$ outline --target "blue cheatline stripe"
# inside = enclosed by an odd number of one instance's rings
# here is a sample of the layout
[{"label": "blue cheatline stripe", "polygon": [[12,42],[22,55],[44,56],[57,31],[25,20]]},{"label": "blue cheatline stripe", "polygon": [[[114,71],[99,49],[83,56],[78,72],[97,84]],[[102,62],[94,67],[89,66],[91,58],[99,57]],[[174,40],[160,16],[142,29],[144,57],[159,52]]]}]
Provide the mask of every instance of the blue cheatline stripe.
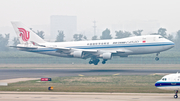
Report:
[{"label": "blue cheatline stripe", "polygon": [[175,86],[180,86],[180,82],[156,82],[155,85],[157,87],[162,87]]},{"label": "blue cheatline stripe", "polygon": [[[132,47],[141,47],[156,46],[163,46],[170,45],[174,45],[174,43],[168,42],[163,42],[159,43],[144,43],[130,44],[117,44],[103,45],[99,45],[85,46],[81,46],[69,47],[65,47],[65,48],[69,48],[84,49],[96,49],[111,48],[117,48]],[[29,50],[29,52],[41,52],[52,51],[56,51],[59,49],[46,48],[44,49],[39,49],[33,50]]]},{"label": "blue cheatline stripe", "polygon": [[168,42],[162,42],[164,43],[160,42],[162,43],[144,43],[130,44],[118,44],[104,45],[96,45],[86,46],[82,46],[68,47],[66,48],[70,48],[85,49],[95,49],[110,48],[117,48],[132,47],[141,47],[156,46],[163,46],[170,45],[174,45],[174,43]]}]

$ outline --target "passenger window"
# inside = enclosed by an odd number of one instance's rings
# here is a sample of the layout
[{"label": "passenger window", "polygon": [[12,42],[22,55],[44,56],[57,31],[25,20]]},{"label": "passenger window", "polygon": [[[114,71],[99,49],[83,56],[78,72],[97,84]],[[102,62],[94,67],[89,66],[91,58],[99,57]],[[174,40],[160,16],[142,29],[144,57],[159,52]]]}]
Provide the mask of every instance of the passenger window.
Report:
[{"label": "passenger window", "polygon": [[109,44],[109,42],[106,43]]},{"label": "passenger window", "polygon": [[92,43],[89,44],[92,45]]},{"label": "passenger window", "polygon": [[113,42],[113,44],[117,44],[117,42]]},{"label": "passenger window", "polygon": [[89,45],[89,43],[86,44]]}]

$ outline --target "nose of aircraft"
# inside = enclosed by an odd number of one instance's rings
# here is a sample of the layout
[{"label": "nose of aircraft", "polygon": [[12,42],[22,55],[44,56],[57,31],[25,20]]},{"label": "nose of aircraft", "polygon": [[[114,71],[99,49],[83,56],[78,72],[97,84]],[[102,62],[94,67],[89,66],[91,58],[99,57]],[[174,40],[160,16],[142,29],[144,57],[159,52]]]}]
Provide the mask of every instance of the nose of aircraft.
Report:
[{"label": "nose of aircraft", "polygon": [[158,81],[155,83],[155,87],[157,87],[158,89],[158,87],[162,86],[162,82]]},{"label": "nose of aircraft", "polygon": [[172,45],[171,44],[171,48],[173,48],[175,44],[173,43],[175,42],[170,41]]},{"label": "nose of aircraft", "polygon": [[172,46],[174,47],[174,42],[171,41]]},{"label": "nose of aircraft", "polygon": [[156,88],[159,84],[157,81],[155,84]]},{"label": "nose of aircraft", "polygon": [[167,39],[165,40],[169,43],[168,47],[169,49],[174,47],[175,44],[173,44],[175,43]]}]

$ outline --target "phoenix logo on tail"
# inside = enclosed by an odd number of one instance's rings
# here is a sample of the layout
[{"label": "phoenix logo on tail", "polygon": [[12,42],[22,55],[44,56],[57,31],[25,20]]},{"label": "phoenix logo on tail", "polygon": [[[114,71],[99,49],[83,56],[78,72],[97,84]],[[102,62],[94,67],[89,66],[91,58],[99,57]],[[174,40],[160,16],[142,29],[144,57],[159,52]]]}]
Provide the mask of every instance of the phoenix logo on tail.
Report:
[{"label": "phoenix logo on tail", "polygon": [[30,36],[30,32],[25,30],[24,28],[18,28],[21,33],[18,35],[23,38],[21,39],[26,42],[27,41],[29,40]]}]

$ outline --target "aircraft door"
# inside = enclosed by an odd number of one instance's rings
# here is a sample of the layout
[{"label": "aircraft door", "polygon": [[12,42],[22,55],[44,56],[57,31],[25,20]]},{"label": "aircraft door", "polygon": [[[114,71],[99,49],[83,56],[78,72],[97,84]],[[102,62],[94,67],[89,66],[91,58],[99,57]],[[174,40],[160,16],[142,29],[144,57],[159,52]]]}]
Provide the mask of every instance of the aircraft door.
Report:
[{"label": "aircraft door", "polygon": [[156,37],[153,37],[153,41],[156,41]]}]

